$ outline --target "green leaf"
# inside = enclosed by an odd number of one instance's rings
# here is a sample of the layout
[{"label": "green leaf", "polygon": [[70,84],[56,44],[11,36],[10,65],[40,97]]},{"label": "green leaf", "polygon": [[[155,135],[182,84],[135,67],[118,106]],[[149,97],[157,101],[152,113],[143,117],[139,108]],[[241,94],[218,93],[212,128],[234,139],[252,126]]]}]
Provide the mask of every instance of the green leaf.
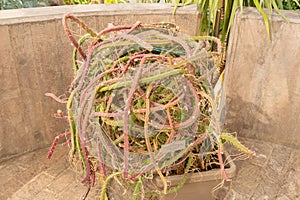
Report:
[{"label": "green leaf", "polygon": [[201,6],[200,9],[201,16],[200,27],[200,31],[199,29],[200,35],[209,35],[209,31],[211,27],[210,25],[210,21],[208,20],[208,16],[209,2],[206,0],[202,0],[200,6]]},{"label": "green leaf", "polygon": [[229,31],[230,28],[228,27],[229,21],[231,14],[231,12],[233,1],[231,0],[227,1],[225,1],[224,8],[224,17],[223,21],[224,20],[222,28],[222,34],[221,41],[224,42],[225,42],[226,38],[227,29]]},{"label": "green leaf", "polygon": [[[277,6],[276,1],[274,0],[272,0],[272,4],[273,6],[275,11],[287,22],[289,22],[287,18],[282,14]],[[281,5],[282,7],[282,4]]]},{"label": "green leaf", "polygon": [[[276,3],[274,0],[274,2],[277,8],[277,5],[279,9],[283,9],[283,3],[282,2],[284,1],[280,0],[276,0]],[[275,8],[275,7],[274,6],[274,8]]]},{"label": "green leaf", "polygon": [[238,7],[238,1],[234,1],[232,5],[230,15],[228,17],[227,27],[223,27],[225,28],[223,29],[227,31],[226,32],[224,31],[224,36],[223,34],[222,42],[224,42],[225,38],[227,38],[228,35],[232,24],[235,16],[236,11]]},{"label": "green leaf", "polygon": [[259,0],[253,0],[254,3],[256,8],[261,14],[263,18],[265,24],[266,32],[267,30],[268,39],[271,40],[271,35],[270,30],[269,19],[268,17],[261,6],[260,2],[257,1]]},{"label": "green leaf", "polygon": [[174,7],[172,15],[174,16],[178,7],[179,3],[179,0],[175,0]]}]

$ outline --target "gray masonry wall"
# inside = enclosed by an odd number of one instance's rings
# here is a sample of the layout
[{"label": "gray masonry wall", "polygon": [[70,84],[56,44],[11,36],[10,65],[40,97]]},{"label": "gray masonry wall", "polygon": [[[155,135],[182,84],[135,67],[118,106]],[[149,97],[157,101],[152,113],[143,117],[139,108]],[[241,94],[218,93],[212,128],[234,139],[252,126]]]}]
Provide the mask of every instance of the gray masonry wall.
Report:
[{"label": "gray masonry wall", "polygon": [[237,15],[231,32],[227,56],[225,80],[226,103],[225,128],[231,131],[235,131],[241,136],[264,140],[285,145],[300,149],[300,12],[281,11],[289,20],[288,24],[280,17],[274,13],[271,25],[272,32],[271,41],[268,40],[264,23],[258,12],[254,9],[249,8],[243,10],[242,15]]},{"label": "gray masonry wall", "polygon": [[168,4],[144,4],[140,5],[124,4],[118,5],[91,5],[69,6],[37,8],[0,11],[0,72],[1,76],[0,83],[0,104],[1,108],[0,121],[0,161],[13,155],[48,146],[57,134],[64,132],[68,128],[68,124],[60,119],[54,119],[53,114],[59,109],[65,110],[65,105],[58,103],[43,94],[51,92],[57,95],[61,95],[68,94],[68,87],[73,77],[72,64],[72,48],[69,41],[64,33],[61,21],[63,14],[71,13],[79,17],[93,29],[99,31],[106,27],[110,22],[116,25],[127,24],[133,24],[138,20],[143,23],[166,22],[172,22],[177,24],[183,32],[192,35],[196,35],[198,28],[199,16],[195,5],[182,7],[177,10],[176,15],[172,15],[174,7]]}]

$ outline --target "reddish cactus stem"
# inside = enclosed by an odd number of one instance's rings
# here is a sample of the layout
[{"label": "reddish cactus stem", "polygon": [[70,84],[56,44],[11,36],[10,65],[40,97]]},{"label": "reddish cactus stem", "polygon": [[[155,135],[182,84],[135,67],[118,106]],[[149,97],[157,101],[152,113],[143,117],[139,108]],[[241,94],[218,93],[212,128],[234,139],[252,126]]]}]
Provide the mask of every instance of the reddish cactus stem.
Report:
[{"label": "reddish cactus stem", "polygon": [[188,153],[178,161],[178,162],[171,166],[162,170],[163,173],[165,173],[172,170],[176,169],[177,167],[178,166],[184,162],[191,154],[191,152]]},{"label": "reddish cactus stem", "polygon": [[117,117],[122,115],[123,114],[125,113],[121,112],[113,113],[101,112],[96,112],[95,111],[94,116],[107,117]]},{"label": "reddish cactus stem", "polygon": [[127,62],[124,68],[123,69],[122,73],[119,75],[119,78],[123,76],[124,76],[124,75],[127,71],[129,67],[131,62],[135,60],[134,59],[140,58],[145,56],[145,54],[137,54],[139,55],[132,56]]},{"label": "reddish cactus stem", "polygon": [[99,159],[100,170],[105,178],[107,175],[106,171],[105,166],[102,160],[101,159],[101,163],[100,161]]},{"label": "reddish cactus stem", "polygon": [[63,119],[67,121],[68,121],[68,116],[64,115],[63,116],[59,114],[55,113],[54,116],[54,117],[59,119]]},{"label": "reddish cactus stem", "polygon": [[79,89],[77,90],[81,90],[84,84],[84,79],[85,79],[89,69],[91,58],[92,60],[92,55],[93,51],[99,47],[100,46],[109,42],[111,41],[107,40],[105,41],[101,42],[103,43],[98,43],[97,45],[93,46],[90,47],[88,51],[86,61],[82,67],[84,67],[84,69],[80,75],[81,76],[77,76],[74,80],[75,81],[77,81],[77,77],[79,79],[80,77],[80,80],[77,88]]},{"label": "reddish cactus stem", "polygon": [[199,107],[199,101],[200,103],[199,97],[195,88],[191,83],[190,81],[186,79],[186,82],[188,86],[189,84],[189,88],[190,88],[195,99],[194,111],[189,119],[181,123],[175,124],[174,125],[175,128],[186,127],[188,123],[189,124],[193,122],[198,118],[200,114]]},{"label": "reddish cactus stem", "polygon": [[104,101],[106,101],[110,98],[107,96],[104,97],[100,99],[95,99],[96,104],[97,103],[100,103]]},{"label": "reddish cactus stem", "polygon": [[156,159],[154,163],[152,163],[151,163],[144,167],[144,169],[143,169],[139,172],[133,174],[129,177],[126,179],[129,181],[134,179],[141,175],[146,173],[151,170],[151,169],[155,167],[156,164],[155,163],[157,163],[160,159],[164,157],[166,155],[162,154],[164,155],[160,155],[160,157]]},{"label": "reddish cactus stem", "polygon": [[[151,102],[150,100],[150,102],[158,106],[154,107],[150,108],[150,109],[152,112],[161,110],[166,109],[175,105],[182,99],[184,95],[182,95],[176,99],[172,101],[172,100],[166,104],[164,105],[165,104],[160,104],[155,102]],[[133,112],[136,113],[145,113],[146,111],[146,109],[145,108],[142,108],[138,109],[134,109]],[[144,95],[143,98],[145,101]]]},{"label": "reddish cactus stem", "polygon": [[98,158],[100,170],[101,171],[103,176],[106,177],[107,175],[104,163],[103,162],[101,150],[101,146],[99,145],[101,145],[99,140],[97,137],[97,144],[98,154]]},{"label": "reddish cactus stem", "polygon": [[115,68],[108,70],[107,70],[98,75],[94,79],[89,82],[89,83],[83,91],[80,97],[80,104],[84,103],[83,102],[83,98],[84,98],[86,93],[88,90],[89,89],[98,81],[106,75],[113,72],[117,71],[121,68],[117,67],[119,68]]},{"label": "reddish cactus stem", "polygon": [[127,33],[128,35],[130,33],[139,26],[142,24],[140,23],[142,22],[138,21],[134,24],[133,24],[131,28]]},{"label": "reddish cactus stem", "polygon": [[107,106],[106,107],[105,112],[109,112],[109,110],[113,101],[114,97],[115,94],[113,93],[111,93],[107,102]]},{"label": "reddish cactus stem", "polygon": [[95,171],[91,171],[91,175],[90,184],[89,183],[90,187],[94,186],[95,182]]},{"label": "reddish cactus stem", "polygon": [[[199,98],[197,92],[193,86],[190,82],[191,81],[186,80],[186,81],[189,86],[189,87],[192,91],[193,95],[195,99],[195,107],[194,111],[191,116],[191,117],[186,120],[183,122],[178,123],[174,123],[173,125],[175,129],[178,128],[183,128],[188,126],[196,121],[200,114],[200,111],[198,107],[199,102]],[[167,129],[171,129],[170,125],[163,125],[163,126],[154,121],[151,122],[151,123],[153,126],[162,128]]]},{"label": "reddish cactus stem", "polygon": [[62,146],[65,146],[71,142],[72,138],[69,138],[66,142],[62,143]]},{"label": "reddish cactus stem", "polygon": [[173,139],[176,133],[176,131],[175,131],[173,123],[169,109],[166,109],[166,111],[169,123],[171,129],[171,133],[169,137],[168,138],[167,142],[166,142],[167,144],[171,142],[172,142]]},{"label": "reddish cactus stem", "polygon": [[134,179],[144,174],[150,170],[154,167],[156,166],[154,165],[156,164],[152,163],[148,165],[141,171],[136,173],[135,173],[126,179],[129,181]]},{"label": "reddish cactus stem", "polygon": [[[85,135],[85,130],[88,124],[88,115],[86,116],[85,117],[81,125],[81,120],[80,120],[82,116],[83,110],[83,109],[85,106],[83,101],[86,96],[86,94],[89,88],[100,79],[107,74],[115,71],[119,70],[119,68],[115,68],[115,69],[108,70],[100,74],[90,82],[88,86],[84,89],[80,97],[80,109],[78,115],[78,134],[82,135],[84,139]],[[93,101],[94,100],[90,99],[90,104],[89,104],[86,112],[89,113],[92,107]],[[94,98],[94,96],[90,97],[93,98]]]},{"label": "reddish cactus stem", "polygon": [[[150,103],[156,105],[156,107],[149,108],[152,112],[161,110],[166,109],[175,105],[184,97],[184,94],[183,94],[176,99],[175,97],[168,102],[168,103],[164,105],[165,104],[158,104],[160,103],[150,101]],[[146,109],[141,108],[139,109],[134,109],[133,111],[139,119],[144,120],[144,117],[138,113],[145,113],[146,111]],[[160,120],[160,121],[164,123],[165,119],[164,117],[160,115],[156,112],[154,112],[155,117]],[[145,102],[146,100],[145,95],[143,91],[141,90],[138,92],[141,93],[141,99],[142,97]],[[149,123],[152,125],[154,124]]]},{"label": "reddish cactus stem", "polygon": [[80,75],[78,72],[77,75],[73,81],[72,80],[71,88],[73,87],[76,82],[78,82],[78,87],[77,85],[76,90],[81,90],[85,82],[84,79],[85,79],[89,69],[89,65],[92,58],[92,54],[94,50],[103,44],[104,44],[110,41],[105,41],[89,48],[87,55],[86,61],[84,62],[83,69]]},{"label": "reddish cactus stem", "polygon": [[[214,42],[217,44],[217,53],[218,55],[222,55],[222,43],[220,39],[216,37],[210,36],[202,36],[198,37],[200,38],[213,41]],[[210,45],[207,45],[205,49],[208,50],[209,50]],[[205,40],[204,42],[207,44],[207,43]]]},{"label": "reddish cactus stem", "polygon": [[123,76],[124,76],[124,75],[127,71],[132,61],[136,60],[134,59],[143,58],[157,58],[165,60],[167,60],[167,58],[161,55],[151,54],[146,54],[140,53],[142,54],[137,54],[131,57],[127,62],[124,68],[123,69],[122,73],[119,76],[119,78]]},{"label": "reddish cactus stem", "polygon": [[85,178],[83,178],[81,182],[84,183],[89,180],[90,180],[91,176],[91,169],[88,158],[84,143],[83,142],[79,137],[79,140],[83,156],[85,161],[86,167],[86,174]]},{"label": "reddish cactus stem", "polygon": [[89,27],[82,21],[78,18],[71,14],[66,14],[64,17],[67,19],[68,18],[73,20],[74,21],[82,28],[93,37],[95,37],[97,34]]},{"label": "reddish cactus stem", "polygon": [[51,93],[45,93],[45,96],[51,97],[51,98],[60,103],[64,103],[63,104],[67,103],[67,100],[63,100],[56,96],[55,94]]},{"label": "reddish cactus stem", "polygon": [[141,50],[143,51],[136,52],[131,55],[134,56],[146,53],[148,51],[146,50]]},{"label": "reddish cactus stem", "polygon": [[203,40],[199,40],[198,44],[199,42],[199,44],[204,46],[205,50],[207,50],[208,51],[211,47],[210,43],[207,41]]},{"label": "reddish cactus stem", "polygon": [[51,146],[49,151],[48,152],[47,158],[50,159],[51,159],[53,153],[57,143],[59,139],[60,138],[56,137],[55,138]]},{"label": "reddish cactus stem", "polygon": [[135,42],[143,48],[146,49],[146,50],[151,52],[153,50],[153,46],[150,44],[146,42],[138,37],[134,35],[123,34],[119,36],[121,37],[119,38],[121,38],[134,41]]},{"label": "reddish cactus stem", "polygon": [[222,156],[221,151],[221,147],[219,142],[217,151],[219,163],[222,176],[223,177],[225,181],[229,181],[229,178],[227,176],[227,174],[226,174],[224,165]]},{"label": "reddish cactus stem", "polygon": [[95,38],[94,41],[93,41],[91,46],[92,46],[96,45],[103,35],[108,33],[110,32],[123,30],[127,29],[131,29],[128,31],[131,32],[141,24],[141,22],[137,22],[136,24],[132,25],[127,25],[117,26],[109,27],[103,30],[99,33],[98,34]]},{"label": "reddish cactus stem", "polygon": [[51,159],[53,153],[57,144],[57,143],[59,140],[60,139],[67,136],[71,134],[71,132],[66,132],[61,134],[57,136],[56,136],[48,152],[47,158],[50,159]]},{"label": "reddish cactus stem", "polygon": [[72,15],[68,14],[63,17],[63,23],[62,21],[64,29],[67,36],[73,45],[75,49],[76,48],[81,56],[85,61],[86,57],[86,56],[82,49],[78,43],[73,36],[67,24],[67,19],[70,18],[77,22],[78,24],[79,19]]},{"label": "reddish cactus stem", "polygon": [[87,197],[89,193],[92,186],[94,186],[95,180],[95,172],[93,171],[91,171],[90,181],[84,194],[82,197],[82,200],[85,200]]},{"label": "reddish cactus stem", "polygon": [[146,90],[146,102],[145,100],[146,104],[146,108],[144,124],[144,137],[147,149],[151,159],[154,160],[152,152],[152,146],[150,142],[148,130],[149,124],[150,106],[150,102],[149,97],[152,89],[152,85],[149,85]]},{"label": "reddish cactus stem", "polygon": [[[85,118],[81,119],[82,114],[80,115],[80,119],[78,116],[78,135],[79,133],[81,137],[85,139],[86,137],[86,130],[89,124],[89,118],[93,105],[93,100],[94,96],[93,95],[87,105],[80,105],[79,113],[83,113],[84,108],[86,112],[86,115],[82,116]],[[79,114],[78,115],[79,117]]]},{"label": "reddish cactus stem", "polygon": [[125,106],[124,113],[124,175],[123,173],[124,178],[127,178],[128,176],[129,156],[129,122],[130,106],[133,100],[133,96],[135,91],[138,86],[139,80],[142,74],[142,65],[144,64],[145,60],[145,58],[144,57],[141,61],[140,67],[138,68],[134,78],[132,86],[129,92],[128,98]]},{"label": "reddish cactus stem", "polygon": [[[183,122],[179,123],[174,123],[173,126],[174,128],[178,128],[185,127],[194,122],[200,114],[200,112],[198,108],[199,101],[200,101],[196,90],[189,80],[186,79],[186,82],[189,87],[192,91],[192,93],[195,99],[195,107],[197,107],[197,109],[195,109],[190,118]],[[156,105],[158,105],[158,107],[151,108],[151,111],[153,108],[153,110],[157,108],[159,110],[160,110],[159,107],[163,107],[160,109],[166,109],[176,104],[179,100],[180,99],[184,97],[184,95],[182,95],[176,100],[172,101],[165,105],[160,104],[153,102]],[[164,125],[161,127],[162,125],[159,124],[154,121],[150,122],[153,126],[167,129],[171,129],[170,125]],[[135,111],[139,111],[137,113],[141,112],[145,112],[145,109],[144,109],[133,110]],[[142,96],[145,101],[145,97],[143,94]]]},{"label": "reddish cactus stem", "polygon": [[91,187],[92,186],[88,185],[86,190],[81,199],[84,200],[86,199],[90,191]]},{"label": "reddish cactus stem", "polygon": [[127,178],[128,177],[128,173],[129,157],[128,159],[129,155],[129,134],[128,125],[129,121],[128,117],[129,118],[128,114],[125,113],[124,116],[124,175],[123,173],[124,178]]}]

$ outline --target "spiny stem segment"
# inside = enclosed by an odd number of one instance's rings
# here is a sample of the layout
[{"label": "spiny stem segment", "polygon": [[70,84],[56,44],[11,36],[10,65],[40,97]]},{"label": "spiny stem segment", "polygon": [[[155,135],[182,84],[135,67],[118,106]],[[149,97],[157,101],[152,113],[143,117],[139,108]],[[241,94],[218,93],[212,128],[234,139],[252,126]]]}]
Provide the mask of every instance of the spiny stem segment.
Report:
[{"label": "spiny stem segment", "polygon": [[68,132],[66,132],[61,134],[57,136],[56,136],[48,152],[47,158],[50,159],[51,159],[52,156],[56,146],[59,140],[60,139],[65,137],[65,138],[72,133]]},{"label": "spiny stem segment", "polygon": [[227,133],[223,132],[220,136],[220,139],[225,141],[221,141],[224,143],[224,142],[228,142],[238,149],[239,150],[249,156],[254,156],[257,154],[253,151],[252,151],[249,149],[244,145],[235,137],[229,133]]}]

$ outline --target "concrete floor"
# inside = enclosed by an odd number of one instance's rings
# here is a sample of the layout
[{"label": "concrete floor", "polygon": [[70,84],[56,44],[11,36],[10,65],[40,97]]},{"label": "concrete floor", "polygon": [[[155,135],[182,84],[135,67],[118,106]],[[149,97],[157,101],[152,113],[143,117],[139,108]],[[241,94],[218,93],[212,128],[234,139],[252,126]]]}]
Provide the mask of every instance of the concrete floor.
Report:
[{"label": "concrete floor", "polygon": [[[216,199],[223,200],[245,200],[249,199],[258,200],[267,200],[271,199],[284,200],[295,200],[300,199],[300,150],[296,150],[282,146],[260,141],[241,138],[242,142],[256,152],[258,156],[242,161],[236,160],[237,170],[237,176],[229,183],[228,183],[216,192]],[[67,159],[68,151],[68,147],[57,147],[51,160],[46,159],[48,149],[41,149],[0,163],[0,200],[60,200],[72,200],[81,199],[81,196],[85,193],[86,187],[80,183],[80,178],[70,166]],[[87,199],[90,200],[98,199],[96,194],[97,190],[93,189]],[[236,154],[235,150],[228,150],[231,155]]]},{"label": "concrete floor", "polygon": [[[236,160],[235,163],[238,169],[236,178],[234,178],[228,187],[224,187],[220,190],[226,191],[226,196],[219,199],[230,200],[300,200],[300,149],[293,149],[281,145],[277,145],[259,140],[253,140],[241,138],[242,143],[256,152],[256,157],[241,161]],[[235,154],[234,150],[229,150],[231,155]]]},{"label": "concrete floor", "polygon": [[[81,196],[86,192],[86,187],[81,184],[79,175],[76,175],[75,171],[68,162],[68,147],[63,147],[58,145],[50,161],[47,158],[48,149],[42,149],[11,159],[0,164],[0,200],[72,200],[81,199]],[[95,195],[95,191],[92,191],[87,199],[92,200],[97,199]]]}]

